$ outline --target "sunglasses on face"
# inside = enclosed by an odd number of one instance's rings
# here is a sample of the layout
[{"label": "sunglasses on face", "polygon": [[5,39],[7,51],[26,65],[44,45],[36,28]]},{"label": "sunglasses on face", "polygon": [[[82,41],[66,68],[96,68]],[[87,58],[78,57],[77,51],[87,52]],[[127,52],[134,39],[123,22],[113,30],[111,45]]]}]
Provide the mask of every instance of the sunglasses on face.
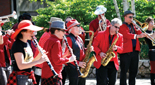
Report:
[{"label": "sunglasses on face", "polygon": [[69,21],[65,21],[66,25],[68,22]]},{"label": "sunglasses on face", "polygon": [[120,27],[114,26],[116,28],[120,29]]},{"label": "sunglasses on face", "polygon": [[65,30],[61,30],[59,31],[66,32]]},{"label": "sunglasses on face", "polygon": [[134,17],[133,16],[129,16],[130,19]]},{"label": "sunglasses on face", "polygon": [[76,27],[80,27],[80,25],[76,25]]}]

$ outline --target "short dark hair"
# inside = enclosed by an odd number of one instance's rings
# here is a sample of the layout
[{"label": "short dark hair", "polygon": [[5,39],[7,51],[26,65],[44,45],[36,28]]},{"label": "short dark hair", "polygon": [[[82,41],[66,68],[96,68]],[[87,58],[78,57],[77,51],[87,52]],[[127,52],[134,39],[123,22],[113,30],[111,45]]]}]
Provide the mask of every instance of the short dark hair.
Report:
[{"label": "short dark hair", "polygon": [[23,12],[22,19],[23,20],[31,20],[31,15],[29,13],[25,12],[24,14]]},{"label": "short dark hair", "polygon": [[60,30],[62,29],[54,28],[50,28],[51,35],[52,34],[56,33],[55,32],[55,30]]},{"label": "short dark hair", "polygon": [[66,23],[66,19],[71,18],[69,19],[73,19],[73,17],[69,16],[67,16],[65,20],[65,24]]},{"label": "short dark hair", "polygon": [[149,17],[144,21],[148,23],[153,20],[155,20],[151,17]]},{"label": "short dark hair", "polygon": [[24,29],[20,31],[16,38],[17,39],[22,39],[23,37],[24,36],[20,33],[22,32],[26,32],[27,30],[28,29]]}]

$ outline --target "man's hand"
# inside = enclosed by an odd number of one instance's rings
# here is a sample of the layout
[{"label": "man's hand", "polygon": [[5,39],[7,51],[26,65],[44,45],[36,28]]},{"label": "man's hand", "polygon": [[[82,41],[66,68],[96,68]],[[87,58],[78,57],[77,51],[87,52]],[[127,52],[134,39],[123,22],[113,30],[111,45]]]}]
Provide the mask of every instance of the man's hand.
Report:
[{"label": "man's hand", "polygon": [[100,54],[101,59],[102,58],[106,57],[106,54],[102,52]]},{"label": "man's hand", "polygon": [[141,38],[146,37],[146,34],[144,33],[139,34],[141,35],[137,35],[137,38]]},{"label": "man's hand", "polygon": [[116,51],[118,46],[114,45],[116,46],[113,46],[112,50],[115,51]]},{"label": "man's hand", "polygon": [[15,32],[12,30],[14,29],[9,30],[11,29],[7,30],[6,29],[6,34],[10,35]]}]

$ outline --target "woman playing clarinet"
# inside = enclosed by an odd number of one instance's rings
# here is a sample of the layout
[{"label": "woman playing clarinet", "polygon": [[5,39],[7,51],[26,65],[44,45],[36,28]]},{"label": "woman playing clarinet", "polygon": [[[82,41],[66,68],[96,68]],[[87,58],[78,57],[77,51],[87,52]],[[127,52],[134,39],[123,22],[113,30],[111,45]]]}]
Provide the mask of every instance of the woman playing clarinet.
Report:
[{"label": "woman playing clarinet", "polygon": [[16,30],[12,35],[11,37],[12,39],[16,39],[17,40],[14,42],[11,50],[12,54],[13,62],[12,61],[13,68],[13,72],[10,74],[7,85],[31,85],[36,84],[35,78],[34,76],[34,72],[32,71],[32,67],[36,65],[37,64],[43,63],[44,62],[48,60],[46,54],[44,55],[43,56],[40,52],[35,59],[34,57],[33,59],[33,53],[31,48],[28,42],[27,41],[32,39],[33,33],[34,31],[38,31],[43,29],[39,27],[33,25],[31,21],[27,20],[24,20],[20,22],[17,29]]},{"label": "woman playing clarinet", "polygon": [[64,57],[69,55],[69,52],[66,52],[63,56],[62,53],[62,41],[63,37],[65,34],[66,33],[65,24],[63,21],[53,21],[51,25],[50,26],[50,30],[51,34],[50,36],[45,43],[43,48],[49,53],[47,55],[50,61],[53,66],[54,70],[57,72],[58,76],[59,77],[54,77],[54,75],[51,71],[50,68],[49,68],[47,63],[43,63],[42,72],[41,78],[42,77],[41,85],[62,85],[62,75],[61,73],[63,65],[64,64],[66,63],[75,61],[76,59],[75,55],[73,55],[69,58],[66,58]]}]

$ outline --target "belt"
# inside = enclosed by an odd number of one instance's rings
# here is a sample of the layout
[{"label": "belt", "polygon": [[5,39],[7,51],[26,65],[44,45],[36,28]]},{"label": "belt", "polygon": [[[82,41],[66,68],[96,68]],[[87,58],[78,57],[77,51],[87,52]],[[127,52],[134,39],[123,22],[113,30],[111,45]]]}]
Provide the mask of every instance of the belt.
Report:
[{"label": "belt", "polygon": [[155,49],[149,49],[149,51],[155,51]]}]

